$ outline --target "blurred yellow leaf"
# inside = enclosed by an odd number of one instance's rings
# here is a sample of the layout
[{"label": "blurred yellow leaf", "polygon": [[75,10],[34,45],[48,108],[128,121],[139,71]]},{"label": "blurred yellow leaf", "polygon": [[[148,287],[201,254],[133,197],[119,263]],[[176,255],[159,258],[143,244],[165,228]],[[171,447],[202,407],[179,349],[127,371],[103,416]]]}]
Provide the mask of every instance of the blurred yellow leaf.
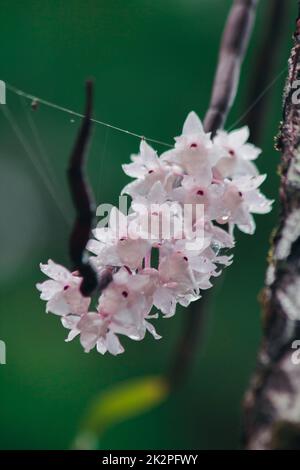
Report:
[{"label": "blurred yellow leaf", "polygon": [[83,422],[82,430],[75,443],[76,448],[88,448],[95,447],[96,436],[99,437],[107,427],[135,416],[147,411],[162,402],[167,396],[169,392],[169,388],[167,380],[163,377],[157,376],[150,376],[124,382],[100,394],[91,405]]}]

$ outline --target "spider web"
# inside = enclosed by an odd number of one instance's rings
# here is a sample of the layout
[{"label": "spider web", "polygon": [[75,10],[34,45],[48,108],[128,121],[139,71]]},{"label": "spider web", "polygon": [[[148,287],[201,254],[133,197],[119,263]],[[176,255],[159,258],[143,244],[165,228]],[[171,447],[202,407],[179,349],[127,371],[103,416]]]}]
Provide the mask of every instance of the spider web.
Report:
[{"label": "spider web", "polygon": [[[42,137],[43,132],[42,127],[48,126],[49,132],[49,124],[55,121],[56,125],[60,122],[57,113],[70,116],[69,124],[76,123],[85,116],[81,113],[27,93],[7,83],[6,88],[15,96],[16,100],[10,100],[8,104],[0,106],[2,113],[10,126],[13,133],[35,170],[42,183],[64,220],[68,225],[72,225],[72,210],[66,185],[63,177],[65,173],[65,169],[68,162],[68,154],[66,154],[63,161],[58,162],[59,168],[55,167],[58,158],[54,159],[49,156],[54,153],[51,149],[52,143],[46,146]],[[133,137],[140,140],[145,139],[149,142],[170,148],[172,145],[156,139],[143,136],[137,133],[94,118],[92,120],[96,128],[102,127],[104,131],[101,139],[99,139],[100,145],[100,149],[97,159],[96,183],[93,185],[95,196],[97,202],[101,201],[101,182],[103,178],[104,163],[107,152],[108,144],[111,132],[124,134],[129,137]],[[50,119],[48,114],[49,108],[53,110],[55,114]],[[47,110],[47,117],[45,117],[45,110]],[[69,132],[74,134],[73,128]]]}]

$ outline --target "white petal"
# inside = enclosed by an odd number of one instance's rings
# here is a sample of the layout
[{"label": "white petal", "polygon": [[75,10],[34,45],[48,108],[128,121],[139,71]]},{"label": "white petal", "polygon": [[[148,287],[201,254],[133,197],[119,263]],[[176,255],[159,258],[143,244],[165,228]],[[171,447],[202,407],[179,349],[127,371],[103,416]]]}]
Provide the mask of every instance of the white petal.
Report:
[{"label": "white petal", "polygon": [[74,338],[80,334],[80,331],[75,329],[73,330],[71,330],[68,335],[66,339],[65,338],[65,342],[69,342],[73,340]]},{"label": "white petal", "polygon": [[106,336],[106,345],[108,352],[109,352],[114,355],[116,355],[120,354],[124,352],[124,349],[119,340],[116,334],[115,334],[111,331],[109,331]]},{"label": "white petal", "polygon": [[110,212],[109,221],[109,225],[112,230],[114,233],[117,239],[123,236],[127,236],[127,216],[115,207],[113,207]]},{"label": "white petal", "polygon": [[202,123],[200,119],[194,111],[193,111],[188,114],[188,115],[184,123],[183,128],[182,134],[186,135],[191,134],[204,133]]},{"label": "white petal", "polygon": [[60,265],[55,263],[50,259],[49,259],[47,264],[44,264],[40,263],[40,267],[41,271],[49,277],[57,281],[66,282],[72,278],[72,274],[64,267]]},{"label": "white petal", "polygon": [[80,332],[77,328],[77,325],[80,319],[81,318],[77,315],[68,315],[61,318],[62,325],[66,328],[70,329],[68,336],[65,340],[67,342],[73,340],[76,336],[80,334]]},{"label": "white petal", "polygon": [[96,344],[96,348],[99,353],[104,355],[107,352],[107,348],[105,338],[101,337],[97,342]]},{"label": "white petal", "polygon": [[233,149],[242,146],[248,140],[249,136],[249,130],[248,126],[245,126],[241,128],[233,131],[229,133],[229,142]]},{"label": "white petal", "polygon": [[47,302],[46,311],[46,312],[50,312],[57,315],[66,315],[70,313],[72,313],[70,307],[67,303],[63,295],[64,294],[60,292],[55,295]]},{"label": "white petal", "polygon": [[137,240],[127,239],[123,242],[119,242],[116,248],[116,251],[123,265],[127,266],[132,269],[136,269],[141,265],[142,261],[146,254],[149,249],[149,242],[145,240]]},{"label": "white petal", "polygon": [[232,184],[236,186],[240,191],[244,192],[253,190],[259,187],[265,180],[267,175],[263,174],[264,175],[259,175],[255,177],[246,176],[242,176],[238,178],[236,178],[232,180]]},{"label": "white petal", "polygon": [[85,297],[81,294],[80,290],[76,287],[74,288],[70,288],[64,291],[63,294],[64,298],[67,303],[69,307],[70,313],[82,315],[82,314],[87,313],[88,308],[91,300],[89,297]]},{"label": "white petal", "polygon": [[158,340],[162,338],[163,337],[159,335],[156,331],[155,327],[149,322],[145,320],[145,324],[146,328],[149,332],[154,338],[154,339]]},{"label": "white petal", "polygon": [[56,294],[62,290],[62,286],[59,282],[52,280],[48,280],[41,283],[36,284],[37,289],[41,291],[40,299],[44,300],[49,300]]},{"label": "white petal", "polygon": [[159,162],[158,159],[156,151],[144,140],[142,140],[140,146],[141,157],[146,166],[151,168],[152,167],[157,167]]},{"label": "white petal", "polygon": [[147,172],[144,166],[139,162],[136,162],[128,164],[123,164],[122,167],[124,173],[131,177],[136,178],[143,178],[146,173]]},{"label": "white petal", "polygon": [[266,198],[260,191],[256,190],[255,190],[246,194],[246,202],[249,208],[249,211],[253,213],[261,214],[265,214],[270,212],[273,201]]},{"label": "white petal", "polygon": [[161,287],[160,287],[155,290],[153,298],[153,304],[159,309],[166,315],[168,316],[172,316],[175,314],[176,306],[176,301],[174,296],[172,292],[168,289]]},{"label": "white petal", "polygon": [[253,176],[255,177],[259,175],[259,172],[255,164],[251,161],[250,160],[238,159],[234,168],[234,171],[232,172],[232,176],[242,176],[246,175]]},{"label": "white petal", "polygon": [[78,323],[80,320],[80,316],[78,315],[74,315],[70,314],[72,315],[67,315],[62,317],[61,320],[62,324],[65,328],[72,329],[76,328]]},{"label": "white petal", "polygon": [[254,160],[261,154],[262,150],[252,144],[248,143],[241,147],[240,152],[239,152],[244,159],[249,160]]},{"label": "white petal", "polygon": [[255,231],[256,225],[253,216],[252,217],[250,213],[249,215],[249,220],[247,224],[239,224],[238,222],[237,226],[239,230],[247,234],[253,234]]}]

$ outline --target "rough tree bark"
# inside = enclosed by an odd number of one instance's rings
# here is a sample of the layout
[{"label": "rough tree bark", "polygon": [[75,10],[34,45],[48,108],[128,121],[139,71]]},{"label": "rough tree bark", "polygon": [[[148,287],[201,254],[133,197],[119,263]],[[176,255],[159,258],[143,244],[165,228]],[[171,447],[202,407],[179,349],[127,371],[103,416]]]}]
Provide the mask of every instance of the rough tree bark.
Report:
[{"label": "rough tree bark", "polygon": [[298,89],[300,76],[300,15],[298,15],[294,37],[294,43],[289,61],[288,77],[284,94],[283,119],[278,140],[278,148],[282,153],[280,169],[280,196],[281,208],[278,227],[273,235],[265,286],[262,296],[263,318],[263,338],[258,357],[257,366],[245,399],[244,443],[247,449],[281,449],[285,448],[300,449],[300,365],[294,363],[296,340],[300,340],[300,103]]}]

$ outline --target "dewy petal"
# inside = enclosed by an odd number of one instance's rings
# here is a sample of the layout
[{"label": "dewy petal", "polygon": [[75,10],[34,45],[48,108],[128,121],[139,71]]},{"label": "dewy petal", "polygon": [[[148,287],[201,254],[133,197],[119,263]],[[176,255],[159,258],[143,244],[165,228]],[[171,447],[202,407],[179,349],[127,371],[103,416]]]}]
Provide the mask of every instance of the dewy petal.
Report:
[{"label": "dewy petal", "polygon": [[222,247],[226,247],[231,248],[234,246],[234,240],[230,234],[228,232],[221,228],[217,226],[212,226],[211,231],[212,229],[213,236],[216,241],[217,244],[221,244]]},{"label": "dewy petal", "polygon": [[184,123],[183,128],[182,134],[185,135],[201,133],[201,134],[205,132],[204,131],[202,123],[200,119],[197,114],[193,111],[191,111],[188,115]]},{"label": "dewy petal", "polygon": [[257,190],[253,190],[247,194],[246,201],[245,201],[247,204],[250,212],[260,214],[264,214],[270,212],[273,201],[268,199],[261,193]]},{"label": "dewy petal", "polygon": [[163,287],[159,287],[155,290],[153,298],[153,304],[167,316],[173,316],[175,313],[176,305],[176,301],[173,292],[169,289]]},{"label": "dewy petal", "polygon": [[246,176],[242,176],[237,178],[232,179],[232,184],[236,186],[241,192],[247,191],[247,192],[258,188],[265,180],[267,175],[263,174],[264,175],[259,175],[255,177]]}]

